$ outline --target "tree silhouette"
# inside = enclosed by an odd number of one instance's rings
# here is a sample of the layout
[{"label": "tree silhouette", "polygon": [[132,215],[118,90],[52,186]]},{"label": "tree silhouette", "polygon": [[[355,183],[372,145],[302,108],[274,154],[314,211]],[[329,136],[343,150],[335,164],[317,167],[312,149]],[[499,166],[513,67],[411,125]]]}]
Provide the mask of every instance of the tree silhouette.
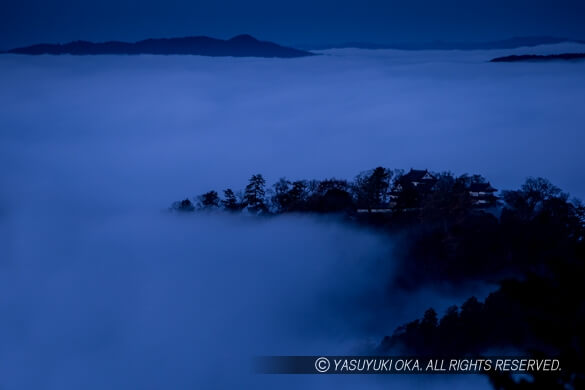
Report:
[{"label": "tree silhouette", "polygon": [[241,208],[239,203],[234,192],[230,189],[229,188],[225,190],[224,191],[224,198],[225,199],[221,200],[221,204],[225,210],[233,212],[238,210]]},{"label": "tree silhouette", "polygon": [[288,211],[291,202],[290,191],[290,182],[286,178],[282,178],[273,185],[274,190],[274,194],[272,197],[272,203],[277,212],[284,212]]},{"label": "tree silhouette", "polygon": [[354,190],[358,206],[361,207],[370,209],[375,208],[385,207],[388,201],[388,191],[390,187],[390,183],[392,176],[392,171],[382,167],[378,167],[370,171],[364,172],[357,176],[354,182]]},{"label": "tree silhouette", "polygon": [[183,212],[187,212],[194,211],[195,208],[192,203],[187,197],[186,199],[185,199],[181,201],[177,201],[172,204],[171,209],[174,210]]},{"label": "tree silhouette", "polygon": [[261,174],[256,174],[249,179],[249,183],[246,187],[244,197],[245,203],[249,211],[255,213],[267,212],[267,207],[265,201],[265,180]]},{"label": "tree silhouette", "polygon": [[220,199],[217,192],[212,190],[199,196],[198,198],[199,202],[199,208],[206,209],[218,208],[220,204]]}]

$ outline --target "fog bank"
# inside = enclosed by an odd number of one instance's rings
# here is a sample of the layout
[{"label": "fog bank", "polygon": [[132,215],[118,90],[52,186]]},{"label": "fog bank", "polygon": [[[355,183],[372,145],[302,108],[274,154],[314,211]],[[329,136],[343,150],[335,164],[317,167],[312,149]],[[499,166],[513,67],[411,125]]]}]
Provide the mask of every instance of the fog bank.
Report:
[{"label": "fog bank", "polygon": [[49,57],[0,56],[0,342],[0,388],[75,388],[314,388],[391,385],[414,388],[430,384],[451,388],[487,385],[483,377],[294,377],[254,376],[245,367],[254,354],[348,354],[372,346],[398,325],[419,317],[429,305],[441,310],[485,289],[481,287],[452,292],[388,290],[392,273],[391,240],[377,233],[341,224],[337,220],[291,216],[259,220],[242,216],[169,214],[166,209],[173,201],[214,189],[242,189],[250,175],[261,172],[271,184],[283,175],[292,179],[337,177],[351,178],[360,171],[380,165],[392,168],[423,168],[484,174],[499,189],[516,187],[529,175],[544,176],[574,195],[585,196],[583,164],[585,74],[582,63],[494,64],[485,61],[511,51],[419,52],[345,50],[327,52],[320,56],[289,60],[146,56]]},{"label": "fog bank", "polygon": [[[9,249],[0,271],[0,314],[3,319],[0,329],[0,359],[5,373],[0,382],[4,388],[90,389],[111,388],[206,388],[261,387],[337,387],[354,384],[418,383],[424,379],[401,378],[340,379],[267,377],[250,373],[251,357],[268,354],[342,354],[362,352],[401,323],[417,316],[426,305],[445,306],[453,297],[436,297],[430,293],[387,295],[388,280],[392,271],[387,237],[341,225],[335,221],[293,217],[260,220],[240,216],[194,215],[185,216],[162,213],[130,213],[107,218],[90,211],[61,215],[37,210],[15,216],[8,228],[10,235],[2,244]],[[474,378],[472,382],[485,383],[484,378]]]},{"label": "fog bank", "polygon": [[[252,173],[260,172],[272,183],[282,176],[293,178],[353,177],[357,172],[380,165],[392,168],[423,168],[484,174],[499,189],[517,187],[528,176],[544,176],[581,199],[585,194],[582,147],[585,143],[583,97],[585,86],[584,62],[570,62],[497,64],[485,62],[494,57],[524,51],[516,50],[418,52],[347,50],[309,58],[291,59],[210,58],[191,56],[122,56],[56,57],[0,56],[1,160],[10,178],[10,192],[19,200],[28,192],[41,193],[55,183],[73,193],[78,190],[93,205],[104,195],[124,208],[130,203],[148,208],[162,207],[182,196],[192,196],[211,189],[242,188]],[[562,44],[529,50],[540,54],[567,50]]]}]

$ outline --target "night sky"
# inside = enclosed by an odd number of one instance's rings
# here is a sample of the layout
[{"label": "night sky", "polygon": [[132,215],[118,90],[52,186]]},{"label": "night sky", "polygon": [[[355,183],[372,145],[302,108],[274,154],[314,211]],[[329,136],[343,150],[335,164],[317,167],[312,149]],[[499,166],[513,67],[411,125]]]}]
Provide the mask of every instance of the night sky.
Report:
[{"label": "night sky", "polygon": [[66,0],[32,0],[4,1],[0,2],[0,49],[42,42],[66,42],[79,39],[98,41],[117,39],[133,41],[151,37],[164,37],[202,35],[226,38],[242,33],[248,33],[265,40],[271,40],[290,45],[340,43],[351,41],[378,43],[416,42],[440,40],[449,41],[478,41],[523,36],[545,35],[581,39],[585,39],[585,0],[534,1],[520,0],[465,1],[451,0],[440,1],[418,0],[405,1],[389,0],[320,0],[271,1],[263,0],[244,1],[238,0],[207,1],[189,0],[112,0],[88,1]]}]

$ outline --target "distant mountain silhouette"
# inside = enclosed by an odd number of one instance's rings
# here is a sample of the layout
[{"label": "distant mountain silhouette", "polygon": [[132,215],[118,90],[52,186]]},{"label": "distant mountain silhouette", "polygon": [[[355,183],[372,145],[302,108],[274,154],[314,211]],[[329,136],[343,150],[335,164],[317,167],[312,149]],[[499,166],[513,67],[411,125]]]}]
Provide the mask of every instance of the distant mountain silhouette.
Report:
[{"label": "distant mountain silhouette", "polygon": [[535,61],[544,61],[567,60],[574,60],[585,59],[585,53],[562,53],[564,54],[542,55],[535,55],[531,54],[527,55],[513,55],[495,58],[489,61],[491,62],[512,62]]},{"label": "distant mountain silhouette", "polygon": [[350,42],[341,44],[321,45],[296,45],[302,47],[313,50],[318,50],[338,48],[386,49],[413,50],[479,50],[502,49],[512,49],[522,47],[528,47],[546,44],[554,44],[566,42],[582,43],[585,44],[585,41],[573,40],[565,38],[543,36],[539,37],[516,37],[503,40],[480,42],[447,42],[437,41],[431,42],[405,43],[378,44],[359,42]]},{"label": "distant mountain silhouette", "polygon": [[36,55],[47,54],[58,55],[62,54],[81,55],[98,55],[103,54],[126,55],[151,54],[158,55],[176,55],[226,56],[241,57],[271,57],[288,58],[309,56],[314,54],[307,51],[281,46],[272,42],[260,41],[249,35],[239,35],[227,40],[223,40],[204,36],[183,37],[179,38],[147,39],[133,43],[114,41],[99,43],[84,41],[76,41],[64,44],[38,44],[30,46],[12,49],[4,52],[5,53]]}]

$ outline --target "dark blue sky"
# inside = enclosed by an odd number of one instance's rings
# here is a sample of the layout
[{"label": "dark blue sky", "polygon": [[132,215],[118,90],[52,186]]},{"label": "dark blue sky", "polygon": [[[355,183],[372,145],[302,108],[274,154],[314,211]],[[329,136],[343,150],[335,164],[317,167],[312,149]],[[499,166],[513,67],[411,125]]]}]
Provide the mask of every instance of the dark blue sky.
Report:
[{"label": "dark blue sky", "polygon": [[96,0],[90,1],[68,0],[1,0],[0,5],[0,48],[43,42],[64,42],[80,39],[99,41],[112,39],[137,40],[149,37],[164,37],[194,35],[207,35],[225,38],[241,33],[249,33],[261,39],[272,40],[287,44],[309,43],[313,44],[358,41],[378,43],[443,40],[454,41],[466,41],[499,39],[513,36],[548,35],[585,39],[585,0],[530,1],[524,0],[447,0],[441,1],[419,0],[255,0],[251,1],[233,0],[142,0]]}]

